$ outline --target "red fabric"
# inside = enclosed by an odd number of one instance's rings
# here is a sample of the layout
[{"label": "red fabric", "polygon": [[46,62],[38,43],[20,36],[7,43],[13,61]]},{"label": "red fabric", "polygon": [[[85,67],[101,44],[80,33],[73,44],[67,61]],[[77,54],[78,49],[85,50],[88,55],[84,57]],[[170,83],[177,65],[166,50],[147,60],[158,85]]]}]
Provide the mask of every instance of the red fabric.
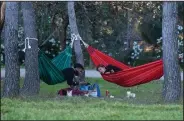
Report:
[{"label": "red fabric", "polygon": [[122,69],[122,71],[111,74],[104,74],[102,75],[103,79],[112,83],[125,87],[130,87],[146,83],[150,82],[150,81],[158,79],[162,77],[163,75],[163,64],[162,60],[159,60],[142,65],[135,67],[130,67],[118,61],[94,48],[90,46],[87,49],[88,53],[89,53],[92,60],[96,66],[100,64],[102,64],[106,65],[111,64],[118,67]]}]

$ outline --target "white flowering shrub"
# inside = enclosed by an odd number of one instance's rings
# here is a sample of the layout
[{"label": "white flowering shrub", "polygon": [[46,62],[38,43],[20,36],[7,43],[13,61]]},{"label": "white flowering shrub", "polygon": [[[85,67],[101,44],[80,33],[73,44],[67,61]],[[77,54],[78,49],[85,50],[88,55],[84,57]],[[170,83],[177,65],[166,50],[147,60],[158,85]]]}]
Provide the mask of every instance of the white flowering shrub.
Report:
[{"label": "white flowering shrub", "polygon": [[[53,58],[57,56],[61,51],[62,48],[61,47],[60,41],[57,40],[53,38],[52,37],[49,41],[48,39],[48,42],[44,44],[44,45],[42,49],[42,51],[43,49],[45,53],[48,57]],[[70,44],[67,40],[66,42],[66,46],[68,46]]]},{"label": "white flowering shrub", "polygon": [[139,57],[140,53],[144,50],[142,49],[141,49],[139,44],[136,42],[134,42],[133,45],[133,53],[131,54],[131,58],[134,59],[139,59]]},{"label": "white flowering shrub", "polygon": [[[140,46],[136,41],[134,41],[132,50],[133,52],[131,53],[130,58],[131,58],[132,62],[129,61],[128,64],[131,65],[135,66],[135,62],[139,59],[139,57],[142,51],[144,50]],[[132,63],[132,64],[131,63]]]}]

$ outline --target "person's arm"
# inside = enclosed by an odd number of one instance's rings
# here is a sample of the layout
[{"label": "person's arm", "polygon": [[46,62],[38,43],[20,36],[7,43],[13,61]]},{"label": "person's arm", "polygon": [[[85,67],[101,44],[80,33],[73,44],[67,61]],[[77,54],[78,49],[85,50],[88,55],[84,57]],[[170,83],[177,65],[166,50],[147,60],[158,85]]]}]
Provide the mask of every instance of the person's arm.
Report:
[{"label": "person's arm", "polygon": [[83,84],[87,84],[87,82],[83,81],[78,83],[82,85]]},{"label": "person's arm", "polygon": [[106,67],[106,72],[115,73],[113,72],[121,71],[121,69],[117,67],[110,64]]},{"label": "person's arm", "polygon": [[79,82],[79,78],[74,76],[73,81],[73,85],[75,86],[79,85],[80,81]]},{"label": "person's arm", "polygon": [[106,72],[103,74],[110,74],[112,72]]},{"label": "person's arm", "polygon": [[109,66],[111,69],[112,70],[115,72],[123,70],[122,69],[112,65]]},{"label": "person's arm", "polygon": [[110,73],[112,69],[112,65],[108,65],[104,68],[106,68],[105,74],[109,74]]},{"label": "person's arm", "polygon": [[114,70],[112,68],[111,73],[114,73]]}]

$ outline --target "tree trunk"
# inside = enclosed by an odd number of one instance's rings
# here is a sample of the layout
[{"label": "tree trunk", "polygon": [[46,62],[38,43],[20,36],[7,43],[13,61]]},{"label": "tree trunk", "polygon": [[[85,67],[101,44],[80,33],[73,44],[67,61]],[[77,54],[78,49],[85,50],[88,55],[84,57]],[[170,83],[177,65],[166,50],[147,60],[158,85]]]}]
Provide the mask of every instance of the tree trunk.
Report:
[{"label": "tree trunk", "polygon": [[[21,94],[29,96],[38,94],[40,89],[39,71],[38,66],[38,41],[34,39],[30,39],[29,41],[25,41],[25,43],[27,46],[28,47],[30,44],[31,48],[27,48],[26,47],[25,56],[25,70],[26,70],[24,83],[22,88],[21,90]],[[35,18],[34,9],[32,3],[33,2],[22,2],[21,5],[23,13],[23,19],[25,35],[25,39],[26,37],[33,38],[37,38],[36,27],[36,22]]]},{"label": "tree trunk", "polygon": [[178,50],[177,31],[177,3],[175,2],[164,2],[163,5],[163,14],[162,27],[163,45],[163,52],[164,70],[164,78],[163,93],[163,97],[165,102],[173,102],[178,101],[181,95],[181,80],[179,67],[178,54]]},{"label": "tree trunk", "polygon": [[67,27],[69,23],[68,19],[63,19],[63,22],[61,23],[63,23],[61,27],[59,29],[59,39],[60,43],[61,51],[65,49],[66,47],[66,38],[67,34],[66,36],[67,32],[66,34],[67,28]]},{"label": "tree trunk", "polygon": [[[0,43],[2,43],[1,40],[2,40],[1,36],[3,28],[4,22],[4,20],[5,16],[4,18],[5,14],[5,2],[0,2]],[[2,52],[1,48],[0,51],[1,52]],[[1,78],[1,74],[0,72],[0,76]],[[4,61],[4,58],[3,59]]]},{"label": "tree trunk", "polygon": [[0,36],[3,28],[5,16],[5,9],[6,5],[5,7],[5,2],[0,2]]},{"label": "tree trunk", "polygon": [[[76,22],[76,19],[74,7],[74,2],[70,1],[69,3],[68,1],[68,8],[69,22],[72,35],[73,34],[77,35],[79,34]],[[77,64],[78,63],[79,63],[83,65],[84,65],[84,62],[83,55],[81,47],[79,37],[78,40],[75,40],[74,45],[74,49],[76,57]]]},{"label": "tree trunk", "polygon": [[[127,33],[126,38],[126,44],[125,48],[127,48],[128,51],[130,47],[131,31],[132,27],[131,25],[132,21],[131,23],[132,20],[130,20],[131,18],[131,14],[130,16],[131,13],[128,9],[127,12],[127,30],[126,35]],[[127,50],[125,50],[125,51],[126,51]]]},{"label": "tree trunk", "polygon": [[[77,29],[76,19],[74,7],[74,3],[75,2],[71,1],[69,2],[68,3],[68,9],[69,23],[71,31],[71,34],[79,35],[78,28]],[[81,64],[84,65],[84,60],[82,51],[80,42],[79,37],[78,39],[74,41],[74,50],[76,58],[76,62]],[[85,72],[80,76],[80,80],[83,81],[85,76]]]},{"label": "tree trunk", "polygon": [[18,32],[17,34],[18,28],[18,2],[7,2],[6,5],[6,9],[5,26],[5,42],[4,40],[5,48],[5,79],[3,87],[3,96],[6,97],[13,97],[18,96],[19,92],[19,87],[20,89],[19,82],[20,74],[20,70],[18,62]]}]

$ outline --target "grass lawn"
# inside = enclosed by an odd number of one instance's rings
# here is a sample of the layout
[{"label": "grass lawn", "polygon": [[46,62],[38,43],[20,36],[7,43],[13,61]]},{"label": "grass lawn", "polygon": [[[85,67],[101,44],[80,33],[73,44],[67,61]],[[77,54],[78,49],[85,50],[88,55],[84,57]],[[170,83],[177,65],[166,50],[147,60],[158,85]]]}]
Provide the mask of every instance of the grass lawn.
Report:
[{"label": "grass lawn", "polygon": [[[105,91],[109,89],[110,95],[111,94],[117,98],[112,99],[108,98],[100,98],[78,97],[60,97],[56,96],[57,91],[61,88],[66,88],[66,83],[54,85],[55,86],[50,86],[44,83],[41,83],[40,95],[36,97],[30,97],[25,98],[21,97],[14,99],[4,99],[6,98],[1,99],[1,120],[46,120],[88,120],[86,119],[93,120],[183,120],[183,98],[176,104],[165,104],[162,102],[161,95],[162,85],[161,81],[153,81],[147,84],[136,86],[137,87],[127,88],[121,87],[111,83],[104,81],[101,79],[93,79],[87,78],[87,81],[92,83],[97,82],[100,86],[102,95],[105,96]],[[129,91],[136,93],[136,98],[132,99],[126,98],[126,92]],[[21,83],[22,86],[22,80]]]}]

